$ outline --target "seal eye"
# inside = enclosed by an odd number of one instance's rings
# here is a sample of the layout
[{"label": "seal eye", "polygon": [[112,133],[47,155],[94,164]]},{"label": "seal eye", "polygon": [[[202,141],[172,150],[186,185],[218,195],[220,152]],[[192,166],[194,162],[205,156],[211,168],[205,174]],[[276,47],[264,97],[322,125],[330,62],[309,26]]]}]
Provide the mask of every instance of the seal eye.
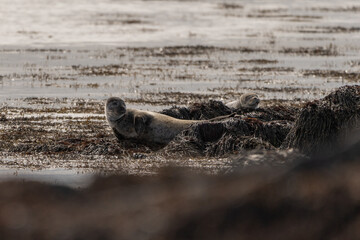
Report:
[{"label": "seal eye", "polygon": [[117,107],[119,105],[119,101],[113,100],[114,101],[110,101],[109,104],[110,107]]}]

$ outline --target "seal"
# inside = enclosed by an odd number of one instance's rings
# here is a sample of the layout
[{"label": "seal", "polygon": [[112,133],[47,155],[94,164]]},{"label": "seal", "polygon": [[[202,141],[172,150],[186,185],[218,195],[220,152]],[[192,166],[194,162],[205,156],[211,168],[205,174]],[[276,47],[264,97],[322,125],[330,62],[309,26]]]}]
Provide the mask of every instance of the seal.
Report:
[{"label": "seal", "polygon": [[121,99],[117,97],[111,97],[106,101],[105,110],[106,118],[115,135],[119,140],[126,139],[134,139],[146,142],[153,143],[167,144],[169,142],[178,134],[182,131],[189,128],[192,124],[203,121],[197,120],[184,120],[178,119],[159,113],[126,108],[125,102]]},{"label": "seal", "polygon": [[227,107],[235,109],[242,108],[256,109],[257,108],[260,101],[260,100],[257,94],[253,93],[246,93],[242,95],[241,95],[240,99],[235,101],[230,102],[226,104]]}]

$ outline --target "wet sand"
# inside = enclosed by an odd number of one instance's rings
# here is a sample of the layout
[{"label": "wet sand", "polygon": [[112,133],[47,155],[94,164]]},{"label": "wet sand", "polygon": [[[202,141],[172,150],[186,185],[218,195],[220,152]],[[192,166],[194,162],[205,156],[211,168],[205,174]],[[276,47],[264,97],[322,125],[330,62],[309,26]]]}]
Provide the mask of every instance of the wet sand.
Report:
[{"label": "wet sand", "polygon": [[[299,107],[308,101],[321,98],[336,88],[345,85],[359,84],[360,56],[360,36],[359,21],[360,5],[351,1],[331,1],[303,4],[299,1],[292,4],[285,2],[251,2],[238,3],[165,1],[157,2],[120,2],[104,1],[98,9],[92,8],[92,3],[80,3],[73,8],[77,11],[84,5],[87,10],[75,17],[62,14],[68,6],[61,4],[53,9],[52,21],[62,22],[57,31],[52,30],[51,22],[38,21],[35,16],[24,7],[19,11],[25,14],[23,19],[13,23],[8,30],[0,49],[0,163],[1,168],[33,170],[54,168],[85,171],[98,174],[121,173],[146,175],[157,172],[158,168],[169,165],[186,166],[213,173],[225,170],[231,166],[232,152],[222,157],[186,157],[181,154],[171,159],[156,154],[157,149],[135,143],[118,143],[107,124],[104,115],[104,101],[111,96],[121,96],[130,107],[158,111],[175,106],[185,106],[210,100],[231,101],[246,92],[257,92],[262,100],[261,107],[280,105]],[[36,1],[40,16],[46,16],[46,9],[52,7],[45,1]],[[30,23],[24,31],[26,19]],[[153,3],[151,10],[145,11]],[[21,0],[13,4],[21,4]]]}]

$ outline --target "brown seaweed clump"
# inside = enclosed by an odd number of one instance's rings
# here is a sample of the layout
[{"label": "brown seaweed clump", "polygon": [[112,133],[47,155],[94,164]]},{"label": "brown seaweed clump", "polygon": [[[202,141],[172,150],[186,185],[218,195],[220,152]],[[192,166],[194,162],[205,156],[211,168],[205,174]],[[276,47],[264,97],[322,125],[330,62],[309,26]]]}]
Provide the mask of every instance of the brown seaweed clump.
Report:
[{"label": "brown seaweed clump", "polygon": [[197,120],[207,120],[219,117],[222,117],[222,119],[226,119],[226,116],[234,114],[255,118],[264,121],[281,120],[294,121],[298,111],[298,108],[294,107],[285,107],[280,105],[268,107],[253,109],[246,108],[232,109],[228,107],[221,101],[210,100],[209,102],[199,103],[195,103],[187,107],[180,107],[174,106],[169,109],[165,109],[159,113],[168,115],[178,119]]},{"label": "brown seaweed clump", "polygon": [[231,114],[232,112],[225,104],[220,101],[210,100],[209,102],[205,103],[195,103],[189,106],[188,108],[184,107],[177,107],[175,106],[169,109],[165,109],[160,113],[165,114],[174,117],[174,118],[192,120],[205,120],[221,116],[223,116]]},{"label": "brown seaweed clump", "polygon": [[335,150],[337,146],[341,146],[351,135],[354,129],[360,129],[360,86],[345,86],[338,89],[322,99],[307,103],[296,120],[294,125],[282,145],[282,148],[296,148],[307,154],[317,154],[325,152],[331,152]]},{"label": "brown seaweed clump", "polygon": [[236,153],[242,150],[263,149],[276,149],[280,146],[291,128],[298,110],[293,107],[274,106],[270,107],[253,109],[242,108],[238,109],[230,109],[223,102],[211,100],[209,102],[192,104],[188,108],[184,107],[173,107],[160,112],[179,119],[206,120],[210,120],[203,123],[196,124],[191,128],[182,132],[162,150],[163,153],[175,155],[188,156],[223,156]]},{"label": "brown seaweed clump", "polygon": [[191,128],[184,131],[180,134],[164,148],[164,152],[193,156],[203,155],[210,156],[222,156],[236,153],[241,150],[258,149],[274,149],[280,146],[292,126],[283,121],[275,121],[263,122],[253,118],[236,116],[220,121],[211,121],[197,124]]},{"label": "brown seaweed clump", "polygon": [[226,107],[222,102],[216,101],[194,104],[186,108],[175,107],[161,112],[181,119],[211,120],[196,125],[177,136],[165,149],[166,153],[180,153],[187,155],[223,156],[236,153],[242,150],[263,149],[285,149],[294,148],[307,155],[317,154],[334,150],[334,146],[340,146],[351,134],[353,130],[360,128],[360,86],[343,86],[322,99],[307,103],[299,113],[297,108],[293,107],[276,106],[254,109],[241,109],[233,110]]}]

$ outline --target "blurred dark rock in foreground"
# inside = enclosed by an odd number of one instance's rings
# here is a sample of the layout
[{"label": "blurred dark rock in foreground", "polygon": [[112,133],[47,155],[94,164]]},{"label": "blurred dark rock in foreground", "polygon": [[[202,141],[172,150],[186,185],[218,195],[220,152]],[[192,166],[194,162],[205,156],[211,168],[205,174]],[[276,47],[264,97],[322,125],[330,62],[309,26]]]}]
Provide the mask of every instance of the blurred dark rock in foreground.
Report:
[{"label": "blurred dark rock in foreground", "polygon": [[122,176],[100,177],[87,189],[78,190],[32,182],[0,182],[0,240],[17,239],[157,239],[305,239],[360,239],[360,233],[360,156],[360,140],[353,145],[329,158],[304,160],[289,168],[274,168],[246,170],[234,170],[231,174],[213,175],[206,175],[187,169],[164,169],[156,176]]}]

